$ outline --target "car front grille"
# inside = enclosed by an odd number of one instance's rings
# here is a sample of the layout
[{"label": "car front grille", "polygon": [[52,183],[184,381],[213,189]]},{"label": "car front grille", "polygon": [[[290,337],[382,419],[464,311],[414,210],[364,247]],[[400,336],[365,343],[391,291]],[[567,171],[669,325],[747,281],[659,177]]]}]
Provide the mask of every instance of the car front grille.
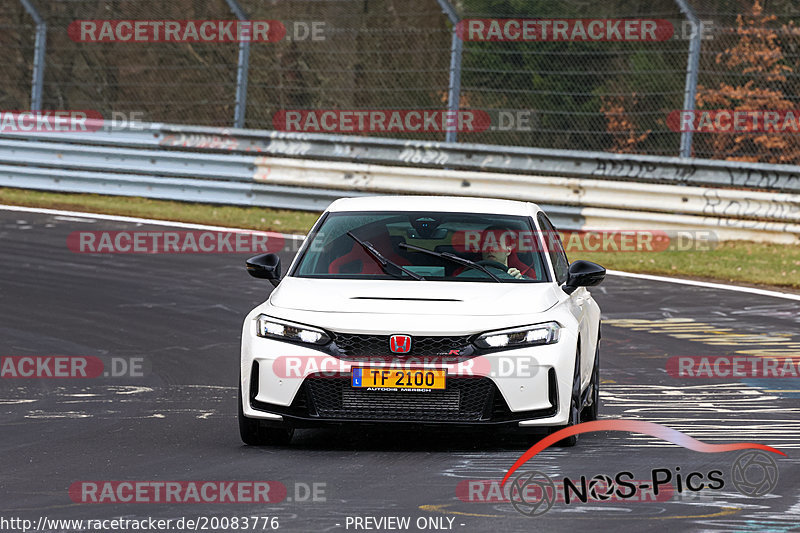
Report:
[{"label": "car front grille", "polygon": [[[393,356],[399,355],[390,351],[390,335],[371,335],[336,333],[333,340],[341,356],[348,357]],[[412,336],[411,352],[401,355],[421,357],[453,355],[471,346],[468,336]]]},{"label": "car front grille", "polygon": [[310,411],[322,418],[371,420],[446,421],[472,422],[490,419],[496,409],[495,400],[496,387],[488,378],[464,377],[448,378],[446,389],[423,391],[375,391],[351,387],[350,377],[332,377],[315,375],[307,377],[305,383]]},{"label": "car front grille", "polygon": [[426,391],[378,391],[352,387],[350,374],[312,374],[306,377],[290,406],[283,406],[255,401],[258,388],[256,373],[252,380],[251,403],[255,409],[286,416],[298,420],[338,423],[349,421],[373,422],[382,420],[415,422],[470,423],[499,423],[549,417],[555,415],[558,409],[558,394],[555,370],[551,368],[548,372],[548,392],[550,407],[533,411],[520,411],[512,412],[496,385],[487,377],[447,377],[446,389]]}]

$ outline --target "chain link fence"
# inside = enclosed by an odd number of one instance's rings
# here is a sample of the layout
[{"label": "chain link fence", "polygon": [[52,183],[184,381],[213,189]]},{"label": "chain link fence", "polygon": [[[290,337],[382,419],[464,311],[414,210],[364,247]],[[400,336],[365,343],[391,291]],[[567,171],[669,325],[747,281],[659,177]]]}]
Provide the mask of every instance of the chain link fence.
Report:
[{"label": "chain link fence", "polygon": [[[115,112],[147,121],[215,126],[241,125],[259,129],[283,129],[282,113],[362,110],[443,111],[449,108],[479,112],[489,120],[457,132],[457,141],[522,146],[789,163],[800,163],[799,131],[743,131],[702,130],[689,134],[672,116],[686,108],[687,87],[696,86],[696,110],[789,110],[798,109],[800,65],[800,5],[791,0],[607,0],[237,0],[3,0],[0,15],[3,78],[0,84],[0,110],[31,110],[37,45],[35,11],[47,27],[40,102],[44,110],[91,109],[111,118]],[[279,21],[286,34],[271,42],[147,42],[80,42],[70,30],[75,21],[236,20],[239,15],[254,21]],[[470,40],[463,31],[470,20],[520,20],[629,19],[667,21],[671,32],[650,40],[519,40],[487,37]],[[437,141],[452,140],[454,132],[367,128],[352,133]],[[690,52],[693,36],[699,48],[697,68],[692,67]],[[689,22],[693,15],[702,22],[702,28]],[[691,142],[682,153],[681,142]]]},{"label": "chain link fence", "polygon": [[[738,2],[717,2],[709,0],[697,0],[695,9],[698,17],[713,24],[701,47],[697,103],[699,110],[729,109],[775,111],[792,111],[799,115],[800,107],[800,4],[795,0],[770,0]],[[777,132],[764,132],[754,123],[754,133],[728,132],[698,133],[694,135],[693,152],[696,157],[793,164],[800,164],[800,130],[782,119]]]},{"label": "chain link fence", "polygon": [[[604,41],[598,42],[472,42],[465,45],[462,99],[479,108],[494,108],[503,111],[504,123],[499,120],[495,130],[474,135],[475,140],[481,142],[580,150],[629,151],[659,155],[677,155],[681,134],[670,131],[665,124],[666,111],[682,109],[689,42],[678,33],[666,41],[648,42]],[[529,2],[485,2],[470,0],[464,5],[464,18],[621,19],[665,19],[678,28],[684,18],[673,0],[611,2],[560,0],[540,3],[534,11]],[[530,116],[530,131],[520,131],[520,120]],[[496,8],[503,3],[503,12]]]}]

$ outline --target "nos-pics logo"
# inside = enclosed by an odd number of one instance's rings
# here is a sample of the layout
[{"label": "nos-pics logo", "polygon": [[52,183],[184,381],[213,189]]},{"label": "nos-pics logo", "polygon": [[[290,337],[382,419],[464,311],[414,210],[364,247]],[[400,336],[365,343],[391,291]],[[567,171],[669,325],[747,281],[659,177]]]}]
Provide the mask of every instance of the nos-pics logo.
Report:
[{"label": "nos-pics logo", "polygon": [[[650,490],[655,495],[664,490],[673,490],[679,493],[686,491],[721,490],[726,486],[725,474],[720,470],[700,471],[681,471],[681,467],[652,469],[646,482],[634,481],[634,474],[625,470],[612,475],[600,474],[588,479],[585,475],[576,480],[565,477],[557,483],[542,471],[522,471],[511,479],[508,489],[508,497],[516,511],[527,516],[539,516],[550,510],[558,500],[568,505],[572,503],[614,499],[624,500],[638,496],[640,491]],[[566,428],[542,439],[522,456],[508,471],[502,482],[506,483],[521,465],[552,444],[570,435],[598,431],[626,431],[651,435],[695,451],[706,453],[717,453],[745,449],[733,462],[730,471],[729,481],[738,492],[748,497],[761,497],[773,491],[778,484],[778,465],[769,453],[786,454],[769,446],[753,443],[739,443],[714,445],[701,442],[681,432],[654,423],[630,420],[607,420],[583,423]]]}]

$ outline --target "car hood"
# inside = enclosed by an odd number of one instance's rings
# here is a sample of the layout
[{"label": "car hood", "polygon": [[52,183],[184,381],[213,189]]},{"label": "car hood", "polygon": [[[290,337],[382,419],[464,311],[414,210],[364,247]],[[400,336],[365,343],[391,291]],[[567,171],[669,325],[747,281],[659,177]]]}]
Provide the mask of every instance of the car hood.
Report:
[{"label": "car hood", "polygon": [[272,293],[269,301],[272,306],[291,310],[339,313],[394,314],[475,316],[494,316],[539,313],[548,310],[558,302],[560,290],[551,282],[533,283],[447,282],[377,280],[338,280],[286,277]]}]

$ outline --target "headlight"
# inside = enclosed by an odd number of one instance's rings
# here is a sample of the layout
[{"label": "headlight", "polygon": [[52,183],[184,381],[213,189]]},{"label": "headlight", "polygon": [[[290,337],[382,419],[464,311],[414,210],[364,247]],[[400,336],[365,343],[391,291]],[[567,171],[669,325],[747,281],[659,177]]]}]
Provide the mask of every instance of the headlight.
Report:
[{"label": "headlight", "polygon": [[555,322],[550,322],[541,324],[488,332],[482,334],[473,342],[477,347],[488,349],[495,348],[531,346],[539,345],[552,344],[558,342],[560,335],[561,326]]},{"label": "headlight", "polygon": [[264,315],[257,316],[257,334],[262,337],[276,338],[291,341],[320,345],[326,344],[331,340],[325,331],[313,327],[281,320]]}]

